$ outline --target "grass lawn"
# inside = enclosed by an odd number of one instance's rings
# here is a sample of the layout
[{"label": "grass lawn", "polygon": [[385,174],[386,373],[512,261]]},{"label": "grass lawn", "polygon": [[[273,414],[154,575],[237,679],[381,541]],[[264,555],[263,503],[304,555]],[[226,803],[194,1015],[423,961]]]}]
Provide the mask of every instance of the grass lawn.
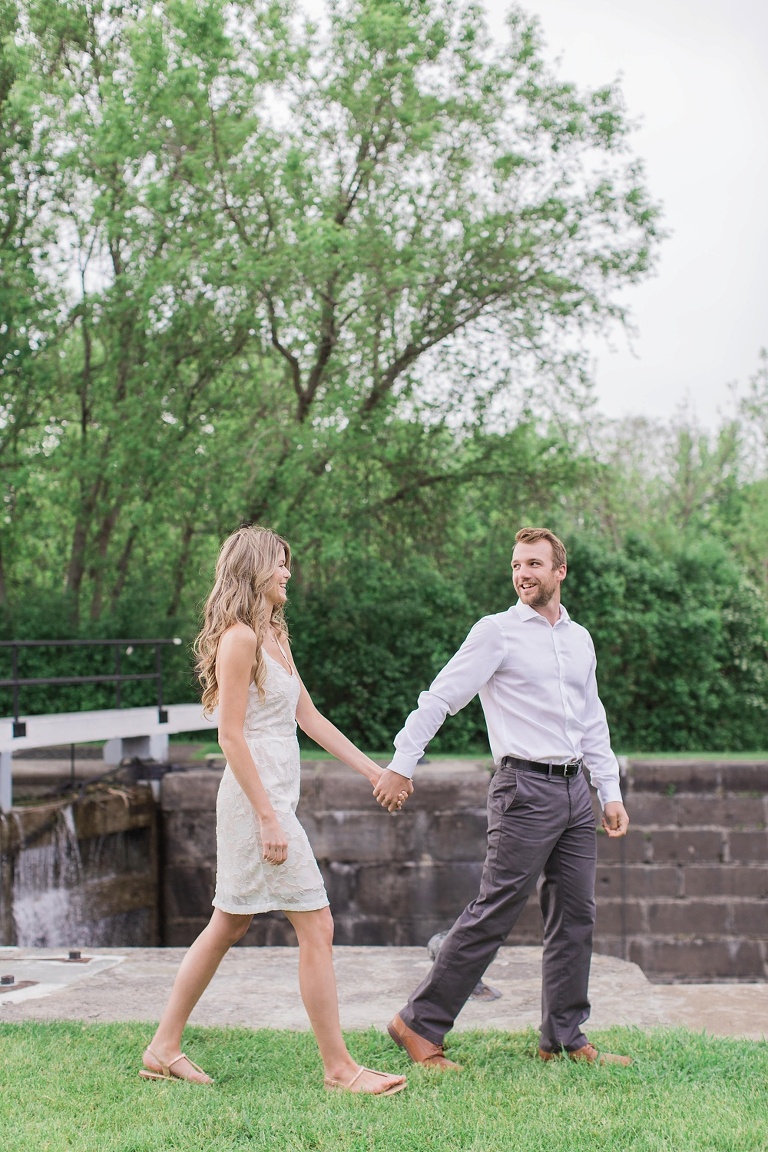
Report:
[{"label": "grass lawn", "polygon": [[[449,760],[472,761],[486,761],[490,767],[492,762],[490,753],[487,749],[466,753],[434,753],[427,759],[435,761]],[[301,747],[301,758],[305,761],[332,761],[337,759],[324,750],[316,747]],[[196,760],[203,760],[208,756],[224,756],[217,742],[209,742],[201,743],[194,753],[192,758]],[[364,749],[365,754],[375,761],[387,762],[391,759],[395,749],[391,747],[387,750],[372,750]]]},{"label": "grass lawn", "polygon": [[635,1066],[597,1068],[560,1061],[544,1065],[533,1058],[537,1034],[494,1032],[456,1033],[449,1052],[465,1066],[462,1075],[434,1075],[414,1066],[379,1032],[354,1033],[348,1038],[355,1057],[368,1065],[409,1072],[409,1089],[395,1097],[378,1099],[324,1092],[314,1040],[308,1033],[189,1028],[184,1047],[217,1081],[211,1089],[183,1083],[145,1082],[138,1077],[139,1057],[151,1029],[139,1024],[0,1023],[0,1149],[4,1152],[227,1152],[244,1149],[283,1152],[680,1152],[764,1152],[768,1147],[768,1043],[709,1038],[682,1030],[643,1032],[629,1028],[590,1034],[601,1046],[634,1055]]},{"label": "grass lawn", "polygon": [[[732,752],[722,752],[676,751],[672,752],[656,751],[651,752],[633,751],[619,753],[631,760],[657,760],[735,761],[746,760],[768,760],[768,751]],[[465,760],[469,761],[486,760],[491,766],[491,756],[488,750],[479,749],[469,753],[435,753],[427,757],[433,761],[452,760]],[[202,760],[209,755],[223,756],[221,749],[215,741],[201,741],[193,757]],[[306,747],[301,750],[302,760],[334,760],[325,750]],[[383,751],[366,751],[366,754],[376,761],[387,761],[391,759],[393,752],[391,748]],[[189,744],[195,740],[187,740]]]},{"label": "grass lawn", "polygon": [[[768,760],[768,752],[622,752],[620,754],[631,760]],[[426,759],[439,760],[487,760],[491,765],[491,752],[486,749],[479,748],[471,752],[435,752]],[[216,741],[201,741],[192,759],[204,760],[206,756],[222,756],[223,754]],[[333,760],[323,748],[302,748],[302,760]],[[382,751],[366,751],[366,756],[370,756],[372,760],[390,760],[394,750],[390,748]],[[184,734],[169,739],[190,744],[196,744],[194,734]]]},{"label": "grass lawn", "polygon": [[711,752],[691,751],[658,752],[636,752],[620,753],[631,760],[665,760],[720,761],[724,762],[762,760],[768,759],[768,751]]}]

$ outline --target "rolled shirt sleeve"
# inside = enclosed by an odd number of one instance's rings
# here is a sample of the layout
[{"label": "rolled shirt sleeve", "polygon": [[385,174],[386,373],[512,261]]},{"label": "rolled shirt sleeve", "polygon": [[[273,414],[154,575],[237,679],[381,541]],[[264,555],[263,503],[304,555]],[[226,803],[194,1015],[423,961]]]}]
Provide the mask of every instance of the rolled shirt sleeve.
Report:
[{"label": "rolled shirt sleeve", "polygon": [[461,647],[435,678],[428,690],[420,694],[416,709],[410,713],[403,728],[396,736],[394,742],[396,751],[388,768],[410,779],[428,744],[440,728],[448,714],[454,715],[467,705],[496,672],[504,657],[504,639],[498,623],[492,617],[485,617],[474,625]]}]

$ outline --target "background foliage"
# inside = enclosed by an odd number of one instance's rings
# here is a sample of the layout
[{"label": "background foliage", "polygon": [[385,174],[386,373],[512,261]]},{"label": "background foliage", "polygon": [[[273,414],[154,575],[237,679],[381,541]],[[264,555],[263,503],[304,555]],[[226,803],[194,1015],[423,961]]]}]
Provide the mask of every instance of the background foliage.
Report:
[{"label": "background foliage", "polygon": [[[657,212],[628,144],[628,121],[616,86],[581,92],[545,65],[536,23],[512,6],[506,45],[491,45],[476,5],[446,0],[338,0],[315,29],[284,2],[0,0],[0,629],[4,637],[193,636],[220,539],[244,519],[266,522],[290,537],[296,553],[290,616],[301,671],[319,703],[352,737],[385,748],[415,699],[477,617],[510,603],[509,552],[518,525],[546,521],[572,549],[567,606],[595,635],[603,694],[618,747],[745,748],[765,746],[768,624],[768,387],[764,362],[732,416],[709,434],[683,413],[675,428],[601,422],[590,401],[580,342],[585,332],[622,320],[619,290],[651,271],[660,235]],[[45,650],[25,655],[23,672],[92,671],[97,656]],[[447,724],[435,746],[469,749],[485,743],[475,706]],[[166,653],[169,699],[191,698],[188,650]],[[25,700],[27,711],[76,706],[64,689]],[[95,688],[79,706],[108,706],[111,693]]]}]

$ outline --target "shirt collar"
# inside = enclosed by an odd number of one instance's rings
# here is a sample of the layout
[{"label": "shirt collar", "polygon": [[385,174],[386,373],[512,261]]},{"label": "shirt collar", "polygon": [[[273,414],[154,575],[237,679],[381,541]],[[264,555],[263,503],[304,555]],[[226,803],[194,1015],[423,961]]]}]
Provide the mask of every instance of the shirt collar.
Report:
[{"label": "shirt collar", "polygon": [[[516,611],[520,619],[524,621],[536,618],[543,619],[540,613],[530,606],[519,600],[510,610]],[[565,607],[561,603],[560,608],[560,615],[555,626],[570,623],[570,617]]]}]

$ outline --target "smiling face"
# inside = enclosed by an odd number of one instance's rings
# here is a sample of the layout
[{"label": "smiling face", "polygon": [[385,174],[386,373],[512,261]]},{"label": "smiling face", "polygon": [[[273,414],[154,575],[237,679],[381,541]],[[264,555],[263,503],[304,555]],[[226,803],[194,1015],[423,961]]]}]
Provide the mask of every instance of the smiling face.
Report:
[{"label": "smiling face", "polygon": [[554,557],[552,545],[549,540],[543,539],[532,543],[516,543],[513,553],[512,566],[514,587],[521,601],[525,604],[540,612],[548,608],[559,609],[560,599],[560,586],[566,574],[567,569],[565,564],[554,568]]},{"label": "smiling face", "polygon": [[268,602],[274,607],[279,607],[285,604],[287,600],[287,583],[291,575],[290,570],[287,566],[286,551],[281,547],[278,557],[278,562],[271,579],[266,586],[264,594]]}]

